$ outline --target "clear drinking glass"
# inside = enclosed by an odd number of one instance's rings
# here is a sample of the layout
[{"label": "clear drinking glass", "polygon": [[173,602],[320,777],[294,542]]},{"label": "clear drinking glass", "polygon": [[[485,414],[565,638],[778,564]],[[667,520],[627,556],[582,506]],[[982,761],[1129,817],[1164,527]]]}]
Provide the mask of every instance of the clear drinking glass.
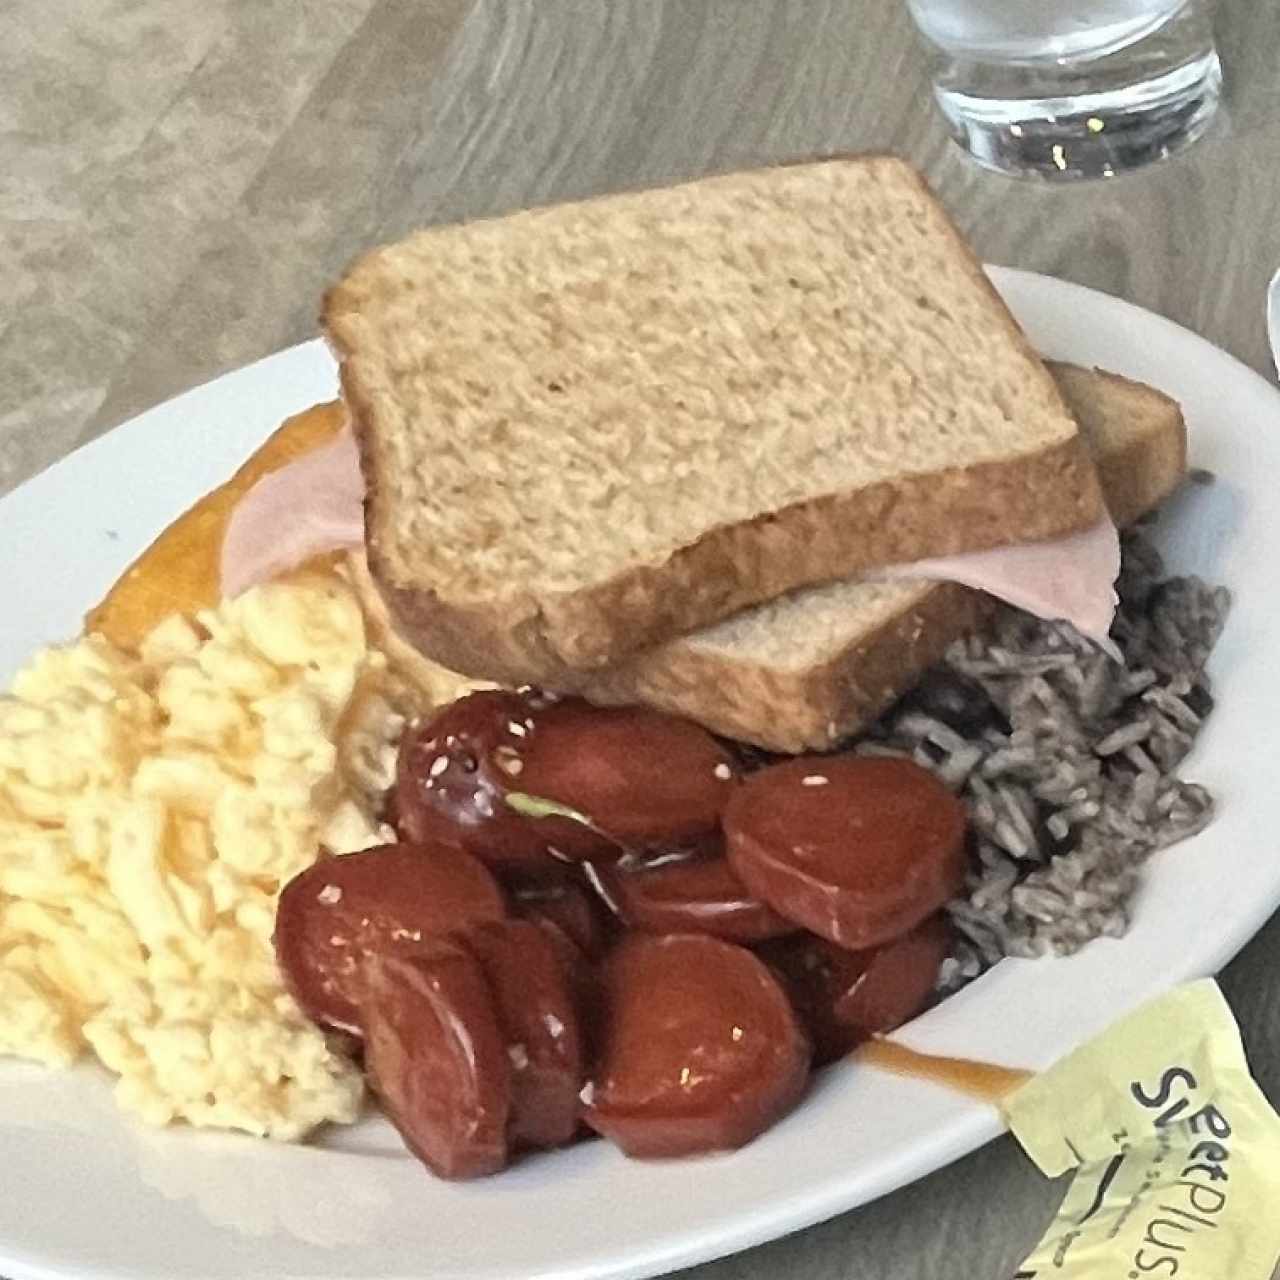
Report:
[{"label": "clear drinking glass", "polygon": [[1209,124],[1220,98],[1221,69],[1214,43],[1207,0],[908,0],[910,12],[932,54],[935,97],[957,141],[983,165],[1011,174],[1050,177],[1111,176],[1165,156],[1199,136]]}]

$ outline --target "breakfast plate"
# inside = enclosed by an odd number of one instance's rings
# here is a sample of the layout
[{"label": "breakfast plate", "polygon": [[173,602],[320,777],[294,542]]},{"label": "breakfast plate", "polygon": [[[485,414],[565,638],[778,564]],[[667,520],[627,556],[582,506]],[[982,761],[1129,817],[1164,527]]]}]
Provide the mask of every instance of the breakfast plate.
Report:
[{"label": "breakfast plate", "polygon": [[[8,1060],[0,1064],[0,1125],[8,1192],[0,1201],[0,1273],[13,1279],[261,1277],[471,1280],[624,1278],[652,1275],[724,1254],[812,1224],[925,1175],[997,1135],[1002,1125],[994,1109],[929,1084],[856,1065],[827,1069],[797,1111],[742,1151],[683,1163],[629,1161],[601,1142],[525,1161],[497,1178],[459,1185],[431,1179],[378,1117],[295,1147],[206,1132],[144,1130],[115,1109],[106,1077],[91,1068],[56,1074]],[[1043,1067],[1135,1005],[1176,982],[1219,970],[1280,904],[1280,861],[1270,856],[1280,805],[1274,783],[1280,680],[1265,638],[1275,625],[1273,549],[1280,546],[1280,510],[1270,494],[1280,463],[1280,393],[1238,362],[1182,328],[1119,300],[1030,273],[992,268],[991,276],[1037,347],[1049,357],[1102,366],[1153,384],[1182,401],[1190,428],[1193,465],[1213,473],[1213,483],[1189,485],[1161,514],[1158,536],[1173,569],[1228,584],[1236,601],[1212,662],[1218,706],[1184,772],[1216,793],[1221,811],[1205,832],[1166,852],[1150,867],[1127,937],[1099,940],[1065,961],[1005,961],[899,1033],[917,1049],[1031,1068]],[[0,639],[0,672],[7,680],[32,649],[75,634],[82,614],[159,528],[220,481],[284,416],[336,393],[336,369],[321,342],[311,342],[280,353],[159,406],[85,448],[0,501],[0,586],[12,609]]]}]

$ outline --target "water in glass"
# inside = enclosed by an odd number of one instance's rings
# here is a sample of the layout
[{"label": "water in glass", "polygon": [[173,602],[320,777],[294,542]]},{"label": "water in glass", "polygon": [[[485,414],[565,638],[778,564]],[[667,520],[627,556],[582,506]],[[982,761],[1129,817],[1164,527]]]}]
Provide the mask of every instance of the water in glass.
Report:
[{"label": "water in glass", "polygon": [[910,11],[933,54],[935,94],[956,138],[981,162],[1007,172],[1048,176],[1107,176],[1163,156],[1203,133],[1217,107],[1222,77],[1205,0],[908,0]]}]

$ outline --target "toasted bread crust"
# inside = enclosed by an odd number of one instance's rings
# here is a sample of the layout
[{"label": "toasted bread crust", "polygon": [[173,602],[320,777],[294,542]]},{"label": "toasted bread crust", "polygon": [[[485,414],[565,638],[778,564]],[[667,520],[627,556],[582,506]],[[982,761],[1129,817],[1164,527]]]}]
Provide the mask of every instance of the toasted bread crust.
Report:
[{"label": "toasted bread crust", "polygon": [[872,720],[910,686],[921,671],[941,658],[952,642],[984,625],[999,605],[992,598],[954,583],[920,583],[918,591],[895,616],[874,630],[861,634],[819,667],[791,669],[741,661],[691,646],[669,645],[658,655],[644,655],[617,671],[600,673],[585,689],[591,700],[605,706],[639,702],[692,719],[728,738],[787,753],[824,750]]},{"label": "toasted bread crust", "polygon": [[[736,526],[717,527],[658,566],[642,565],[594,587],[541,601],[518,591],[474,604],[452,603],[427,588],[397,581],[396,566],[383,559],[378,531],[377,470],[366,465],[366,523],[370,566],[406,639],[439,663],[467,675],[509,683],[535,683],[568,690],[584,686],[591,672],[615,664],[630,654],[694,630],[799,586],[852,577],[883,565],[1060,535],[1063,506],[1071,510],[1070,531],[1095,521],[1101,500],[1094,467],[1078,438],[1039,455],[937,475],[905,477],[897,482],[816,500]],[[344,392],[358,436],[362,433],[361,401],[344,380]],[[1055,509],[1042,501],[1047,492],[1063,499]]]},{"label": "toasted bread crust", "polygon": [[[1117,526],[1126,527],[1154,508],[1169,495],[1185,475],[1187,468],[1187,433],[1180,406],[1175,400],[1144,384],[1101,369],[1094,369],[1095,374],[1118,387],[1139,393],[1169,416],[1170,428],[1135,438],[1122,448],[1097,452],[1094,460],[1108,510]],[[1074,366],[1050,365],[1054,371],[1068,370],[1067,376],[1074,376]]]}]

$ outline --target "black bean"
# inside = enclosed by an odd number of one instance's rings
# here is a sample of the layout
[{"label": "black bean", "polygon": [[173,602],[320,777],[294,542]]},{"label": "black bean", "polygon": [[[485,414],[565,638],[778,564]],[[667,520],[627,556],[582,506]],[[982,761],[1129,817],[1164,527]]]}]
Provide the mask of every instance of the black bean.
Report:
[{"label": "black bean", "polygon": [[1167,608],[1172,604],[1176,604],[1179,597],[1183,592],[1183,581],[1176,578],[1167,578],[1159,581],[1152,585],[1147,595],[1145,603],[1145,609],[1148,614],[1153,616],[1157,611]]},{"label": "black bean", "polygon": [[736,761],[744,772],[754,772],[786,758],[784,755],[754,745],[719,736],[717,740],[732,753]]},{"label": "black bean", "polygon": [[913,688],[899,700],[894,712],[917,711],[940,721],[958,733],[969,735],[977,734],[989,727],[995,727],[1005,734],[1011,732],[1009,722],[982,686],[972,679],[944,666],[936,666],[927,670]]},{"label": "black bean", "polygon": [[1188,708],[1196,715],[1202,719],[1208,716],[1215,706],[1215,700],[1207,688],[1202,683],[1196,683],[1190,689],[1183,699]]},{"label": "black bean", "polygon": [[1049,818],[1058,811],[1056,807],[1037,801],[1036,819],[1034,824],[1038,845],[1046,861],[1050,859],[1070,852],[1075,848],[1077,841],[1077,834],[1074,827],[1069,827],[1065,836],[1059,837],[1049,828]]},{"label": "black bean", "polygon": [[1138,767],[1125,752],[1121,751],[1104,758],[1102,762],[1103,774],[1108,777],[1133,777],[1139,772]]}]

